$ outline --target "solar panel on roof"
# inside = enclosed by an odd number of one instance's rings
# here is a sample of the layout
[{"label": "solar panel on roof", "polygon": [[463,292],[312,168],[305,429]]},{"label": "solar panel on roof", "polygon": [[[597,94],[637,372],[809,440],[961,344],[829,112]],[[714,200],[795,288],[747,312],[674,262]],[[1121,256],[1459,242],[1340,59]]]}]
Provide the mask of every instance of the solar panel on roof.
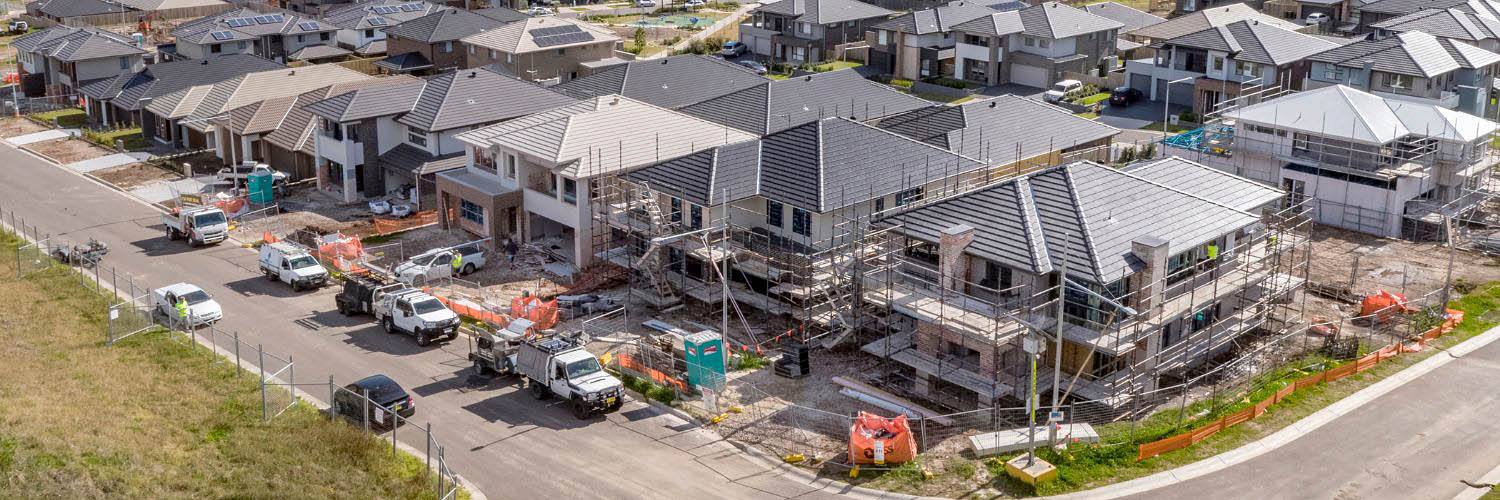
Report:
[{"label": "solar panel on roof", "polygon": [[387,23],[383,17],[376,16],[368,19],[368,24],[372,26],[385,26]]},{"label": "solar panel on roof", "polygon": [[373,11],[379,14],[389,14],[394,13],[400,11],[394,6],[378,6],[373,9]]},{"label": "solar panel on roof", "polygon": [[583,31],[576,25],[568,24],[570,25],[550,27],[537,28],[530,31],[533,37],[542,36],[548,36],[569,33],[578,33]]},{"label": "solar panel on roof", "polygon": [[304,30],[311,31],[315,31],[321,28],[317,22],[302,22],[304,23],[299,23],[299,27]]},{"label": "solar panel on roof", "polygon": [[210,34],[216,40],[230,40],[233,38],[233,34],[228,31],[217,31]]},{"label": "solar panel on roof", "polygon": [[400,10],[406,12],[413,12],[421,10],[421,5],[416,3],[409,3],[407,4],[403,4],[399,6]]},{"label": "solar panel on roof", "polygon": [[228,26],[235,27],[241,27],[248,26],[254,24],[253,20],[249,18],[232,18],[224,20]]},{"label": "solar panel on roof", "polygon": [[539,47],[546,47],[576,43],[585,42],[594,40],[593,34],[581,31],[558,33],[549,35],[537,36],[533,29],[533,42]]}]

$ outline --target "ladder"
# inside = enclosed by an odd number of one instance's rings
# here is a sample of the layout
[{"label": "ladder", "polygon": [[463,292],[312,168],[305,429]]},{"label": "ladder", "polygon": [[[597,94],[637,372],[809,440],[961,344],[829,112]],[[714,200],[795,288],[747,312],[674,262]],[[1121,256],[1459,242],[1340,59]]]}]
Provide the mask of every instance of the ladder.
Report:
[{"label": "ladder", "polygon": [[680,301],[663,270],[664,264],[661,258],[661,244],[655,241],[654,236],[670,232],[674,224],[664,216],[655,197],[647,186],[635,191],[635,200],[646,214],[650,229],[647,236],[652,238],[650,243],[634,267],[645,274],[660,301],[659,306],[673,305]]}]

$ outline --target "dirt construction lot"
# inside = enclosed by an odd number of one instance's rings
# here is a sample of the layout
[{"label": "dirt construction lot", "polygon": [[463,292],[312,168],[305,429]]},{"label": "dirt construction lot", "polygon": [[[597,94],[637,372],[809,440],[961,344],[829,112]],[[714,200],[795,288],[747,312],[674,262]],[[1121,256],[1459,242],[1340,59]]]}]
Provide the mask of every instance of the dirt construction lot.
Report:
[{"label": "dirt construction lot", "polygon": [[91,159],[109,155],[111,151],[101,148],[81,139],[60,139],[27,145],[24,148],[65,165],[79,161]]},{"label": "dirt construction lot", "polygon": [[[1323,226],[1312,228],[1312,258],[1310,262],[1310,281],[1317,283],[1349,282],[1353,276],[1353,293],[1362,296],[1382,290],[1404,294],[1412,299],[1429,292],[1442,289],[1447,276],[1449,255],[1448,249],[1436,243],[1423,243],[1379,237]],[[1461,249],[1453,253],[1453,281],[1478,284],[1500,279],[1500,260]],[[1308,319],[1321,318],[1335,320],[1341,316],[1356,316],[1358,307],[1310,294],[1305,315]]]},{"label": "dirt construction lot", "polygon": [[160,181],[178,180],[181,176],[146,163],[137,163],[98,170],[90,173],[102,180],[119,188],[128,190],[147,185]]},{"label": "dirt construction lot", "polygon": [[24,118],[15,118],[13,117],[0,120],[0,137],[13,137],[48,130],[48,127]]}]

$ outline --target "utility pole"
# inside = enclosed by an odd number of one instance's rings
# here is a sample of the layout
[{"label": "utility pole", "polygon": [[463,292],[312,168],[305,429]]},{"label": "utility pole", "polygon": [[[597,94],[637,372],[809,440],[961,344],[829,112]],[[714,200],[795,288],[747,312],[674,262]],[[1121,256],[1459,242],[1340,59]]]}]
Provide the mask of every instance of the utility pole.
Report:
[{"label": "utility pole", "polygon": [[1049,445],[1056,445],[1056,425],[1051,422],[1051,415],[1059,411],[1060,401],[1059,402],[1061,352],[1063,341],[1063,331],[1064,311],[1066,292],[1066,276],[1068,272],[1070,245],[1065,233],[1064,238],[1065,245],[1059,282],[1059,293],[1056,318],[1056,337],[1054,347],[1054,370],[1051,411],[1049,415]]},{"label": "utility pole", "polygon": [[1451,299],[1451,295],[1452,277],[1454,266],[1456,250],[1456,243],[1454,240],[1454,233],[1455,229],[1452,216],[1449,216],[1445,222],[1445,227],[1447,234],[1449,253],[1446,273],[1440,307],[1446,315],[1446,308]]},{"label": "utility pole", "polygon": [[1030,369],[1030,375],[1028,395],[1026,407],[1028,414],[1028,443],[1027,468],[1035,464],[1035,451],[1036,447],[1035,430],[1035,414],[1037,407],[1037,359],[1040,355],[1040,346],[1041,338],[1039,334],[1032,332],[1023,339],[1023,350],[1028,357]]}]

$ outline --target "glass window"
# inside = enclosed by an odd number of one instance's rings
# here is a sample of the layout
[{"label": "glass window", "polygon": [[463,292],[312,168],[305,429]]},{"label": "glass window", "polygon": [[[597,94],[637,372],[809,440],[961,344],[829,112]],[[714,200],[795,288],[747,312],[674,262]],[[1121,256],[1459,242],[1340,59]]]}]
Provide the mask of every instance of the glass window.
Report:
[{"label": "glass window", "polygon": [[812,30],[810,23],[797,23],[798,27],[798,31],[803,34],[811,34]]},{"label": "glass window", "polygon": [[1049,48],[1050,46],[1050,40],[1045,38],[1040,38],[1038,43],[1040,48]]},{"label": "glass window", "polygon": [[453,50],[453,41],[444,41],[440,46],[440,51],[444,53],[451,53]]},{"label": "glass window", "polygon": [[130,57],[126,56],[119,57],[120,69],[130,69]]},{"label": "glass window", "polygon": [[488,49],[487,51],[487,55],[488,59],[495,59],[496,55],[496,53],[494,49]]},{"label": "glass window", "polygon": [[882,197],[875,198],[874,203],[874,211],[876,215],[885,210],[885,199],[882,195]]},{"label": "glass window", "polygon": [[460,200],[460,212],[462,218],[478,224],[484,224],[484,215],[483,208],[479,205],[472,203],[467,200]]},{"label": "glass window", "polygon": [[670,199],[670,222],[681,222],[682,218],[682,200],[674,197]]},{"label": "glass window", "polygon": [[374,37],[374,29],[366,29],[363,37],[370,38]]},{"label": "glass window", "polygon": [[296,38],[297,42],[301,43],[305,41],[305,39],[304,35],[303,35],[298,34]]},{"label": "glass window", "polygon": [[804,209],[793,207],[792,212],[793,219],[792,228],[793,232],[805,236],[811,236],[810,213]]},{"label": "glass window", "polygon": [[702,219],[702,207],[695,204],[691,204],[689,213],[690,213],[689,223],[691,228],[695,230],[703,228]]},{"label": "glass window", "polygon": [[1224,58],[1219,56],[1214,56],[1212,60],[1213,60],[1213,67],[1212,65],[1214,71],[1223,71],[1224,67]]},{"label": "glass window", "polygon": [[514,154],[505,153],[505,174],[507,178],[513,179],[517,177],[517,158]]},{"label": "glass window", "polygon": [[766,222],[768,226],[779,228],[783,226],[783,207],[782,203],[771,200],[766,200],[765,206]]},{"label": "glass window", "polygon": [[210,47],[210,52],[216,54],[221,53],[222,49],[222,44],[211,44]]},{"label": "glass window", "polygon": [[322,32],[324,33],[320,33],[320,41],[328,41],[331,35],[327,32]]},{"label": "glass window", "polygon": [[425,148],[427,145],[427,136],[425,132],[420,130],[408,128],[408,133],[407,142]]},{"label": "glass window", "polygon": [[563,187],[562,197],[564,202],[572,204],[576,204],[577,198],[577,183],[575,179],[568,178],[564,177],[562,181]]},{"label": "glass window", "polygon": [[1032,47],[1035,46],[1035,39],[1031,37],[1024,37],[1024,45],[1028,47]]},{"label": "glass window", "polygon": [[348,124],[343,126],[347,129],[347,136],[349,141],[354,142],[359,142],[359,140],[357,124]]},{"label": "glass window", "polygon": [[924,187],[916,187],[901,192],[896,195],[895,202],[895,206],[899,207],[922,199],[924,192]]}]

